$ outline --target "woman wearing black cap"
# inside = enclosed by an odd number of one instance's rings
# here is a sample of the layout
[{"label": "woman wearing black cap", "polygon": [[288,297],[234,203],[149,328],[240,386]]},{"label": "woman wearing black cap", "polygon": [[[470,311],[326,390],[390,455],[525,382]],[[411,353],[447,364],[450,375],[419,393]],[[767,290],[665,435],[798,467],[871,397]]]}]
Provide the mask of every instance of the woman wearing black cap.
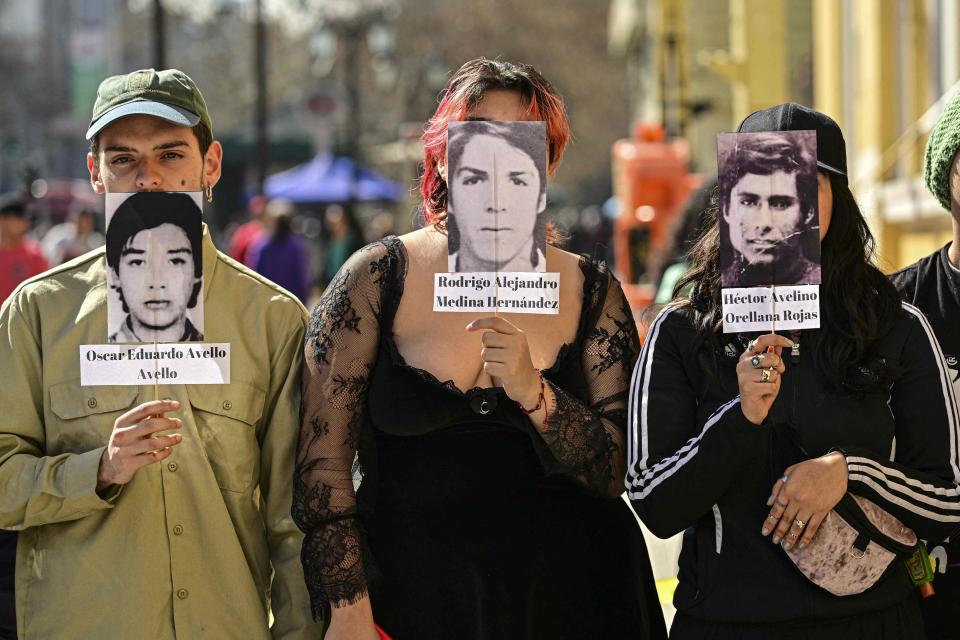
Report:
[{"label": "woman wearing black cap", "polygon": [[[941,539],[960,520],[957,409],[941,353],[924,316],[905,303],[871,261],[874,240],[847,185],[844,140],[837,125],[826,115],[788,103],[753,114],[742,123],[740,132],[816,129],[822,270],[820,330],[751,336],[721,333],[718,206],[716,193],[707,215],[712,219],[691,254],[692,270],[676,287],[675,300],[657,316],[633,376],[630,415],[632,433],[627,482],[632,504],[652,532],[664,537],[686,529],[675,601],[678,611],[670,638],[898,638],[924,638],[914,587],[902,562],[895,561],[877,583],[859,595],[836,596],[814,584],[792,564],[784,549],[807,547],[823,520],[847,492],[870,500],[925,539]],[[692,284],[688,299],[678,294]]]}]

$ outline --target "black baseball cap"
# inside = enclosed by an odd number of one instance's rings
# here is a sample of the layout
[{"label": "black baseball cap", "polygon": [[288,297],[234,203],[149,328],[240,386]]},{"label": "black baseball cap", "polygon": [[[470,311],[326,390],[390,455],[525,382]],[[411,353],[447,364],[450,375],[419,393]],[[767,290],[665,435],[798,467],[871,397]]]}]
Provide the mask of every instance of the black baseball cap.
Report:
[{"label": "black baseball cap", "polygon": [[0,216],[4,216],[27,217],[27,207],[25,202],[20,198],[16,196],[8,196],[0,199]]},{"label": "black baseball cap", "polygon": [[737,129],[739,133],[816,130],[817,142],[817,163],[820,168],[843,176],[847,176],[847,168],[844,139],[840,128],[834,120],[825,114],[791,102],[756,111],[745,118]]}]

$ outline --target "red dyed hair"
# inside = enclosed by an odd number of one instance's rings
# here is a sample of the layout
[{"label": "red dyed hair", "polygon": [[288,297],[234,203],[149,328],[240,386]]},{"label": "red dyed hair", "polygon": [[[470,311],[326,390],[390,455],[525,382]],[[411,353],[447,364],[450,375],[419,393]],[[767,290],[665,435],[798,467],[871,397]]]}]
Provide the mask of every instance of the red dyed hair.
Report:
[{"label": "red dyed hair", "polygon": [[[554,174],[571,135],[567,114],[562,98],[545,78],[530,65],[479,58],[466,63],[452,75],[435,112],[428,122],[422,138],[424,151],[423,172],[420,179],[423,217],[428,225],[444,221],[447,215],[447,185],[438,170],[438,163],[446,164],[448,122],[466,120],[469,110],[478,104],[489,89],[510,90],[520,92],[525,109],[526,118],[545,121],[548,153],[548,175]],[[548,240],[556,239],[556,234],[550,224]]]}]

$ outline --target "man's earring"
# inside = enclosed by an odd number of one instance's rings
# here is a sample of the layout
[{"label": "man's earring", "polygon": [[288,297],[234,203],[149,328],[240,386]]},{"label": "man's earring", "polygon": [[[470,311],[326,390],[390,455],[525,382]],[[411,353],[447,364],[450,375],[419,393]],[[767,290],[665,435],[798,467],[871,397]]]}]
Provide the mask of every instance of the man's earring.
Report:
[{"label": "man's earring", "polygon": [[205,197],[208,203],[212,203],[213,201],[212,191],[212,187],[208,182],[203,188]]}]

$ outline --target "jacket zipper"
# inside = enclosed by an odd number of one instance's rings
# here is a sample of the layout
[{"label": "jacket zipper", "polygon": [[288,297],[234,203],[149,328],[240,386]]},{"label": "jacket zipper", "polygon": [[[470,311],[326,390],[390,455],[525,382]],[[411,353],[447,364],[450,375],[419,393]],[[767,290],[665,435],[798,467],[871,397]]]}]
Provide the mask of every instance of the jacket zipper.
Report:
[{"label": "jacket zipper", "polygon": [[791,426],[793,428],[797,444],[804,455],[808,456],[803,446],[802,439],[800,434],[799,413],[799,390],[800,386],[799,373],[799,367],[801,359],[800,350],[800,342],[801,334],[800,330],[793,330],[791,333],[792,346],[790,356],[791,363],[796,371],[793,377],[792,385],[793,389],[793,400],[790,414]]}]

